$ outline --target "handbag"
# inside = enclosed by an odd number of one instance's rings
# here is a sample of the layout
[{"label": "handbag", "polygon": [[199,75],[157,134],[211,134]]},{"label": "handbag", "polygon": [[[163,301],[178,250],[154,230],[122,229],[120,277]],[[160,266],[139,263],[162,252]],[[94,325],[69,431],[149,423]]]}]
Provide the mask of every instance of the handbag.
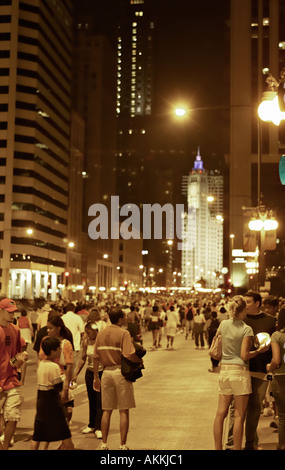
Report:
[{"label": "handbag", "polygon": [[220,334],[216,334],[213,339],[209,350],[209,355],[214,359],[220,361],[222,357],[222,339]]}]

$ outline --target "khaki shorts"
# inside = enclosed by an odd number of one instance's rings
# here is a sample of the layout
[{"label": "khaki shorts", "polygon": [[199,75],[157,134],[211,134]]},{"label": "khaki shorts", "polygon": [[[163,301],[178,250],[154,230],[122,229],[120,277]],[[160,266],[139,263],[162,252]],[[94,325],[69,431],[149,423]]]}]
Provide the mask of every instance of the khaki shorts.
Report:
[{"label": "khaki shorts", "polygon": [[219,393],[225,395],[247,395],[252,392],[250,371],[244,366],[234,365],[221,365],[218,384]]},{"label": "khaki shorts", "polygon": [[121,373],[121,366],[115,366],[113,367],[108,367],[104,369],[101,380],[102,406],[102,410],[111,410],[115,409],[124,410],[136,407],[135,402],[133,384],[132,382],[128,382]]},{"label": "khaki shorts", "polygon": [[21,393],[22,389],[20,386],[4,391],[0,392],[0,411],[4,416],[4,422],[13,421],[19,421],[21,417],[21,412],[22,402]]}]

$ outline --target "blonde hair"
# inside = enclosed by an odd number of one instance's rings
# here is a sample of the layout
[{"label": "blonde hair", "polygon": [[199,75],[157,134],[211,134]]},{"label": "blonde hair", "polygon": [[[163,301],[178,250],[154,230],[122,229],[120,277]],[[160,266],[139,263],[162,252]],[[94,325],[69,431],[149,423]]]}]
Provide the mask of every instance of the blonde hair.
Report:
[{"label": "blonde hair", "polygon": [[232,298],[231,302],[229,304],[228,308],[229,312],[233,318],[234,319],[238,319],[241,312],[243,312],[246,307],[246,302],[244,297],[240,295],[236,295],[236,296]]}]

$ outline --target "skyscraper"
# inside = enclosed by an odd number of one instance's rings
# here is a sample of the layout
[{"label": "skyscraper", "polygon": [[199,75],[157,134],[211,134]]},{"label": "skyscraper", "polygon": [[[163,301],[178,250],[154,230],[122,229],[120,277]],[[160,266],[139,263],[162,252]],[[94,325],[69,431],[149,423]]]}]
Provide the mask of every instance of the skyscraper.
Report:
[{"label": "skyscraper", "polygon": [[195,284],[201,283],[205,287],[212,288],[217,286],[220,282],[218,278],[223,265],[223,179],[222,175],[212,172],[207,172],[204,167],[199,149],[194,165],[187,179],[184,177],[183,188],[185,192],[185,183],[187,180],[187,198],[188,212],[185,216],[184,221],[184,230],[182,248],[182,287],[191,287]]},{"label": "skyscraper", "polygon": [[71,49],[72,45],[72,2],[68,0],[59,0],[55,3],[44,0],[27,0],[23,2],[6,0],[0,4],[0,20],[1,24],[0,41],[0,144],[1,150],[0,167],[0,220],[1,292],[15,298],[23,297],[30,298],[46,296],[49,288],[51,297],[55,299],[59,277],[66,267],[67,228],[70,133]]},{"label": "skyscraper", "polygon": [[83,166],[83,195],[82,218],[85,241],[83,245],[84,256],[83,271],[86,286],[111,288],[113,284],[115,276],[112,253],[113,249],[112,240],[108,239],[91,240],[87,234],[88,226],[92,219],[88,215],[89,208],[96,203],[100,203],[110,209],[111,197],[115,192],[116,162],[115,163],[116,143],[116,80],[115,55],[107,38],[94,33],[94,26],[92,16],[80,15],[76,18],[74,40],[72,102],[74,108],[85,121],[85,133],[84,138],[85,148]]},{"label": "skyscraper", "polygon": [[117,181],[117,193],[120,197],[121,205],[131,202],[140,205],[147,199],[144,182],[144,178],[147,173],[147,157],[150,151],[149,140],[150,117],[152,110],[153,80],[153,44],[154,24],[150,17],[149,0],[122,0],[118,24],[117,45],[117,103],[116,107],[118,119]]}]

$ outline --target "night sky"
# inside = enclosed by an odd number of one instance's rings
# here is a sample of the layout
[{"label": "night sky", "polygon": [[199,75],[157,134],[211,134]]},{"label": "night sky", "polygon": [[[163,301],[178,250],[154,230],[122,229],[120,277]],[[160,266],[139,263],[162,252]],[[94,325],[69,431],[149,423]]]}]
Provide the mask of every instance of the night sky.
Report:
[{"label": "night sky", "polygon": [[[221,166],[229,144],[227,111],[214,108],[229,107],[229,34],[228,23],[230,2],[226,0],[215,2],[208,0],[195,1],[191,0],[152,0],[153,19],[155,26],[154,100],[153,114],[161,116],[168,113],[172,104],[181,100],[187,102],[190,107],[197,108],[213,108],[194,112],[195,116],[191,117],[191,125],[187,126],[187,139],[190,153],[195,157],[197,146],[201,147],[201,154],[210,166]],[[120,0],[74,0],[75,11],[83,13],[94,13],[96,32],[108,36],[115,45],[116,26],[119,16]]]}]

